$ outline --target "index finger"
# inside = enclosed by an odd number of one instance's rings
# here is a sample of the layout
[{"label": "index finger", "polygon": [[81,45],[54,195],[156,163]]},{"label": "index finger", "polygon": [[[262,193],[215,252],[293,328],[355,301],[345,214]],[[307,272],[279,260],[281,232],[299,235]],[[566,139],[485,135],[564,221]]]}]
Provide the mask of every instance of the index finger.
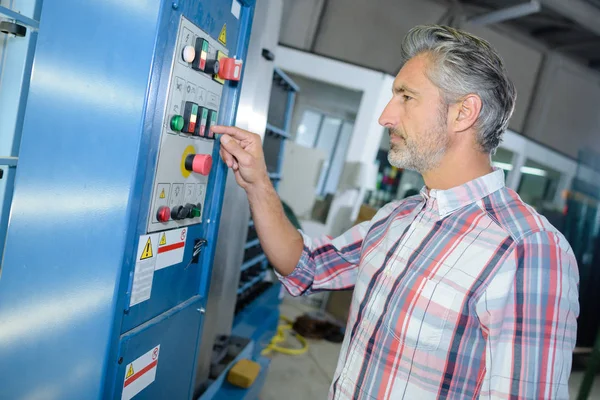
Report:
[{"label": "index finger", "polygon": [[240,140],[250,139],[253,134],[239,128],[231,126],[223,126],[217,125],[211,127],[210,130],[216,134],[225,134],[235,139]]}]

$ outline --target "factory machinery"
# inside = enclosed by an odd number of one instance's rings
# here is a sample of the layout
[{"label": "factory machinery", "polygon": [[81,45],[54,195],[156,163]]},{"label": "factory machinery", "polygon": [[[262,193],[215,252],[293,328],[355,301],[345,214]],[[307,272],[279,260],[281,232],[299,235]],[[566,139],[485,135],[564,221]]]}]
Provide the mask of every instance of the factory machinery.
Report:
[{"label": "factory machinery", "polygon": [[[275,0],[236,0],[37,1],[18,0],[0,3],[0,74],[0,128],[2,132],[0,143],[0,247],[3,251],[0,278],[0,399],[200,399],[257,398],[270,362],[259,354],[276,331],[281,285],[269,281],[267,262],[256,239],[245,198],[219,157],[219,142],[209,129],[213,124],[236,125],[258,132],[269,132],[279,146],[271,176],[277,182],[282,144],[287,135],[295,85],[281,72],[274,72],[272,48],[276,47],[282,4]],[[263,368],[248,389],[227,383],[228,371],[240,360],[249,359]],[[271,89],[283,91],[287,100],[279,127],[266,125]]]}]

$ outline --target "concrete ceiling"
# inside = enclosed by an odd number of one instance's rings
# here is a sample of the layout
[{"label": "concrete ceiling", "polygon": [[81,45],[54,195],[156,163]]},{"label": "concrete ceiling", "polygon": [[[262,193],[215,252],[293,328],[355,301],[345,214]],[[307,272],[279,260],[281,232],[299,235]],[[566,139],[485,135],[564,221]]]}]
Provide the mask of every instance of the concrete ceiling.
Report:
[{"label": "concrete ceiling", "polygon": [[[493,21],[500,10],[504,10],[506,19],[500,22],[496,22],[516,30],[530,37],[548,48],[565,54],[587,65],[592,68],[600,71],[600,5],[600,0],[540,0],[536,1],[520,0],[444,0],[440,3],[445,3],[452,12],[444,22],[451,21],[455,23],[466,20],[475,21],[482,21],[483,25],[488,20]],[[530,11],[518,12],[528,9]],[[452,15],[456,16],[452,21]]]}]

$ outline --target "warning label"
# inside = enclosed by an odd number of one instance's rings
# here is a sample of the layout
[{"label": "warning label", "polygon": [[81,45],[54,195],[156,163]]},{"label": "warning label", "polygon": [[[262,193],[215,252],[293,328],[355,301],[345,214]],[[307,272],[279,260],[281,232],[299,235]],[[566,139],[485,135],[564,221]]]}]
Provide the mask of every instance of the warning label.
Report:
[{"label": "warning label", "polygon": [[129,400],[151,384],[155,380],[159,357],[160,345],[158,345],[126,366],[124,384],[123,382],[122,400]]},{"label": "warning label", "polygon": [[166,197],[165,192],[165,191],[163,188],[159,196],[161,198],[159,199],[164,199]]},{"label": "warning label", "polygon": [[157,260],[156,253],[157,255],[158,233],[151,235],[142,235],[138,241],[137,260],[134,271],[132,289],[131,287],[130,307],[140,303],[149,299],[151,295],[155,265]]},{"label": "warning label", "polygon": [[140,260],[144,260],[153,257],[153,253],[152,246],[151,238],[149,237],[147,240],[146,244],[142,253],[140,257]]},{"label": "warning label", "polygon": [[158,248],[158,253],[155,270],[157,270],[181,263],[183,259],[187,235],[187,229],[183,228],[160,233],[161,237]]},{"label": "warning label", "polygon": [[219,35],[218,40],[224,45],[226,45],[227,40],[226,35],[227,35],[226,30],[226,24],[224,24]]}]

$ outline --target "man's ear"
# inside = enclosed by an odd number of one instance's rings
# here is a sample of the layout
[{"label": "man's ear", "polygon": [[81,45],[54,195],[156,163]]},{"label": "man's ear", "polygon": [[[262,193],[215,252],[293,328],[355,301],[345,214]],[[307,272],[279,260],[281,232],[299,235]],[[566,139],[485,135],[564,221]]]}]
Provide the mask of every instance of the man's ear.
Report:
[{"label": "man's ear", "polygon": [[463,132],[474,126],[480,114],[482,106],[481,98],[475,94],[469,94],[457,102],[455,112],[456,118],[452,121],[451,121],[454,132]]}]

